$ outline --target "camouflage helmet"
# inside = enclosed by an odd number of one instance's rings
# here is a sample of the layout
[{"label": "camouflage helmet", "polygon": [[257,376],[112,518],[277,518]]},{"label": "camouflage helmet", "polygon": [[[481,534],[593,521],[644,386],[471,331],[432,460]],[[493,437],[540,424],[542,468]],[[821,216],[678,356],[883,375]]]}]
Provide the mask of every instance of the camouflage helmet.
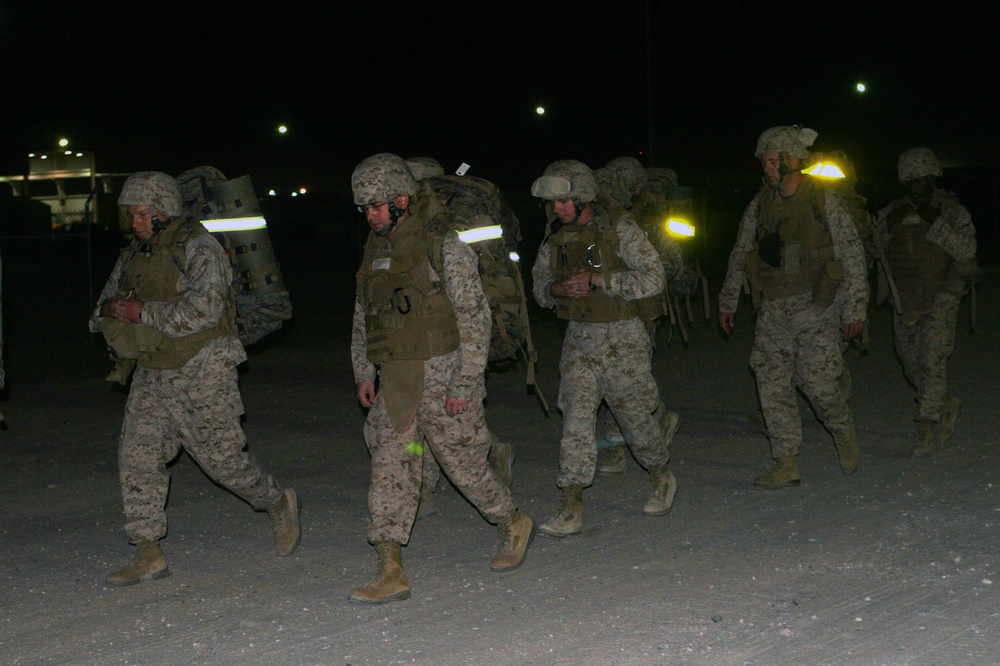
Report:
[{"label": "camouflage helmet", "polygon": [[809,157],[808,147],[812,146],[818,135],[817,131],[797,125],[791,126],[775,126],[764,131],[759,137],[755,153],[755,158],[760,159],[764,153],[774,152],[785,153],[799,159],[805,159]]},{"label": "camouflage helmet", "polygon": [[609,167],[602,167],[592,171],[597,185],[600,199],[608,203],[627,208],[632,205],[631,193],[625,185],[621,176]]},{"label": "camouflage helmet", "polygon": [[210,166],[200,166],[188,170],[179,175],[176,179],[182,195],[182,201],[183,213],[186,218],[192,220],[204,220],[218,218],[220,203],[215,191],[217,185],[227,180],[226,176],[217,168]]},{"label": "camouflage helmet", "polygon": [[417,182],[406,163],[401,157],[390,153],[380,153],[364,159],[352,172],[351,183],[355,204],[361,206],[400,195],[413,196],[418,190]]},{"label": "camouflage helmet", "polygon": [[119,206],[148,206],[152,209],[162,213],[171,219],[181,216],[182,212],[182,196],[176,180],[172,177],[165,173],[154,171],[145,171],[135,173],[128,177],[123,185],[118,201]]},{"label": "camouflage helmet", "polygon": [[645,170],[648,178],[647,186],[649,190],[663,194],[669,193],[678,187],[677,177],[677,173],[672,169],[664,167],[650,167]]},{"label": "camouflage helmet", "polygon": [[925,176],[941,176],[943,172],[940,162],[931,149],[924,147],[918,147],[907,150],[900,155],[898,162],[898,176],[901,183],[921,178]]},{"label": "camouflage helmet", "polygon": [[406,163],[414,177],[418,182],[426,178],[440,176],[444,175],[444,168],[438,161],[432,158],[423,156],[407,158]]},{"label": "camouflage helmet", "polygon": [[531,188],[532,196],[547,200],[573,199],[581,203],[589,203],[596,198],[598,191],[593,172],[586,164],[576,160],[559,160],[549,165],[544,171],[542,176],[534,181]]},{"label": "camouflage helmet", "polygon": [[612,159],[604,166],[612,170],[621,178],[626,189],[633,191],[646,187],[648,180],[646,170],[638,159],[630,156],[623,156]]}]

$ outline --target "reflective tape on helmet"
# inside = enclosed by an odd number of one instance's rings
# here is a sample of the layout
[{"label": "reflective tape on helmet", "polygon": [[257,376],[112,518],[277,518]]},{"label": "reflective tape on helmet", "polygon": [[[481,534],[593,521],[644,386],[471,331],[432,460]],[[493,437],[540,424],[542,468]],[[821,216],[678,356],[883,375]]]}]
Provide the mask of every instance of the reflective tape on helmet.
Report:
[{"label": "reflective tape on helmet", "polygon": [[262,217],[251,217],[207,220],[202,222],[203,226],[210,232],[246,231],[266,228],[266,220]]}]

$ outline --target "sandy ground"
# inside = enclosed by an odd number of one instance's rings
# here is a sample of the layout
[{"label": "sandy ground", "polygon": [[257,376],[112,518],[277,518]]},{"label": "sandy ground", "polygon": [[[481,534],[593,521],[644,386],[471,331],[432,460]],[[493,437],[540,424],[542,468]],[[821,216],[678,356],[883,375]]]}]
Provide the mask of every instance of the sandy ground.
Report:
[{"label": "sandy ground", "polygon": [[[950,385],[963,402],[957,432],[947,447],[925,461],[909,459],[914,403],[892,352],[889,312],[873,312],[870,354],[847,353],[855,384],[854,409],[865,460],[856,476],[840,474],[832,440],[804,404],[803,487],[773,492],[752,490],[750,481],[770,465],[767,441],[742,420],[756,402],[747,362],[754,324],[745,304],[732,340],[697,322],[687,348],[662,328],[654,368],[664,401],[683,418],[671,452],[680,487],[672,514],[657,519],[640,515],[648,490],[647,475],[634,463],[618,477],[601,477],[584,493],[585,531],[564,540],[535,539],[524,567],[505,575],[488,571],[498,533],[446,482],[436,495],[440,513],[417,524],[403,556],[413,592],[411,600],[371,608],[347,603],[347,590],[369,579],[376,557],[365,537],[368,458],[360,431],[365,415],[354,397],[346,344],[352,287],[336,299],[299,289],[297,318],[287,329],[255,350],[241,377],[251,451],[303,498],[301,547],[291,558],[274,558],[267,519],[212,482],[183,454],[171,468],[170,534],[163,544],[173,576],[120,590],[104,585],[104,576],[133,555],[125,540],[116,468],[116,442],[126,394],[107,385],[101,344],[82,333],[80,313],[37,345],[24,335],[8,337],[9,398],[0,405],[11,427],[0,435],[0,511],[0,662],[7,664],[859,664],[983,664],[1000,662],[1000,498],[997,485],[997,401],[998,293],[988,278],[979,295],[979,329],[968,334],[968,301],[963,305]],[[555,480],[561,419],[546,416],[524,386],[523,368],[490,373],[488,418],[493,429],[516,448],[514,499],[537,521],[548,519],[559,505]],[[561,333],[553,317],[541,314],[535,324],[541,386],[555,405]],[[16,326],[17,312],[4,311],[7,327]]]}]

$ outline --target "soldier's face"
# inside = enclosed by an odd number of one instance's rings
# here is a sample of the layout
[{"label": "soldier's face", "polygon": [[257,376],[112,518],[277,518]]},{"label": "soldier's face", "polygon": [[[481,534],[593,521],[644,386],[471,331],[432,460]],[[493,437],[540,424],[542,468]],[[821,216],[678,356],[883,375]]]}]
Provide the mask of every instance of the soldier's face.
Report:
[{"label": "soldier's face", "polygon": [[786,171],[794,169],[799,166],[799,160],[785,153],[782,162],[782,154],[778,152],[769,152],[761,155],[761,163],[765,179],[770,187],[777,187],[785,175],[782,171],[782,164],[787,167]]},{"label": "soldier's face", "polygon": [[142,240],[149,240],[153,235],[154,230],[152,220],[153,212],[149,206],[128,206],[126,210],[127,217],[131,228],[136,237]]},{"label": "soldier's face", "polygon": [[577,216],[575,205],[573,199],[558,199],[553,201],[553,211],[559,221],[565,224],[572,222]]},{"label": "soldier's face", "polygon": [[[392,219],[388,199],[362,206],[367,221],[371,229],[377,233],[392,223]],[[408,206],[408,197],[404,196],[398,196],[392,199],[394,204],[398,209],[403,210]]]},{"label": "soldier's face", "polygon": [[929,176],[922,177],[904,182],[903,186],[910,199],[917,202],[927,199],[931,193],[931,180]]}]

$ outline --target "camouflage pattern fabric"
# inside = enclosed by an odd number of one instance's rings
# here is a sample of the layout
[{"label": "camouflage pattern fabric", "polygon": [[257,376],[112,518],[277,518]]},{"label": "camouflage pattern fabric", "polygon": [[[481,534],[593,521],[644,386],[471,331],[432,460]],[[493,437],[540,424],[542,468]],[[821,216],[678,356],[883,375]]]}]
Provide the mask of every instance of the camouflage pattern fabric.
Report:
[{"label": "camouflage pattern fabric", "polygon": [[954,349],[957,316],[960,300],[956,295],[945,293],[936,296],[931,312],[923,315],[915,322],[906,322],[902,316],[894,313],[893,320],[895,346],[906,378],[916,389],[916,400],[918,404],[917,419],[939,422],[947,395],[947,362]]},{"label": "camouflage pattern fabric", "polygon": [[153,370],[138,366],[133,377],[119,443],[119,471],[126,518],[125,530],[131,543],[164,538],[167,532],[166,503],[170,478],[165,466],[183,448],[213,480],[245,500],[257,511],[275,507],[282,501],[283,493],[278,483],[249,452],[242,451],[248,442],[240,424],[240,416],[244,410],[239,391],[236,367],[220,353],[225,343],[218,339],[212,341],[179,370]]},{"label": "camouflage pattern fabric", "polygon": [[[247,442],[239,421],[243,408],[238,387],[236,366],[248,357],[236,336],[223,336],[211,340],[182,368],[160,371],[137,366],[132,382],[119,441],[119,467],[129,541],[158,540],[166,534],[165,502],[170,479],[165,466],[183,447],[211,478],[249,502],[256,509],[274,508],[282,499],[282,491],[277,483],[251,455],[242,451]],[[186,262],[178,290],[183,296],[175,303],[147,301],[142,310],[141,323],[176,338],[215,327],[224,312],[232,277],[231,266],[220,245],[209,235],[193,238],[185,249]],[[116,294],[123,270],[120,258],[104,287],[89,322],[92,333],[100,331],[100,304]]]},{"label": "camouflage pattern fabric", "polygon": [[[564,419],[557,484],[561,489],[573,485],[590,486],[595,473],[597,458],[595,428],[598,406],[605,399],[622,430],[636,459],[647,469],[662,467],[669,461],[669,446],[659,425],[659,391],[650,369],[651,343],[644,324],[637,318],[607,323],[569,321],[560,362],[561,383],[558,400]],[[629,269],[610,276],[606,291],[629,300],[636,300],[656,294],[664,287],[663,267],[655,250],[629,214],[620,218],[616,228],[620,241],[618,252]],[[548,292],[554,280],[551,270],[551,247],[543,241],[533,268],[535,299],[544,308],[554,308],[557,300]]]},{"label": "camouflage pattern fabric", "polygon": [[[441,477],[441,469],[440,465],[434,457],[433,452],[425,445],[423,451],[423,456],[421,468],[421,484],[435,492]],[[497,437],[493,432],[488,430],[489,451],[493,450],[500,440]]]},{"label": "camouflage pattern fabric", "polygon": [[809,400],[823,424],[835,435],[849,432],[851,425],[851,412],[840,381],[844,370],[838,308],[835,304],[823,309],[811,304],[811,294],[764,300],[759,311],[750,364],[755,374],[761,407],[767,427],[773,458],[798,455],[802,435],[801,420],[796,392],[797,386]]},{"label": "camouflage pattern fabric", "polygon": [[[843,263],[844,278],[838,290],[837,299],[842,305],[842,323],[866,322],[869,290],[864,254],[852,219],[841,197],[827,189],[824,193],[825,211],[825,220],[832,238],[834,257]],[[744,259],[749,252],[756,252],[755,232],[760,223],[758,197],[769,195],[770,189],[760,191],[746,208],[739,229],[736,243],[729,257],[727,273],[719,297],[719,311],[736,313],[739,303],[740,293],[745,281]]]},{"label": "camouflage pattern fabric", "polygon": [[[391,424],[382,392],[377,395],[364,426],[365,440],[372,458],[368,538],[371,543],[387,540],[407,544],[418,506],[422,463],[422,448],[424,442],[455,486],[492,524],[509,520],[516,509],[509,490],[494,477],[487,464],[490,443],[483,405],[485,394],[484,374],[487,358],[491,324],[489,307],[478,278],[474,251],[450,232],[442,244],[444,288],[455,311],[460,339],[459,350],[425,360],[423,390],[414,420],[404,432],[396,431]],[[375,380],[377,369],[368,359],[363,305],[356,301],[351,346],[355,383]],[[446,397],[460,398],[468,402],[468,409],[453,418],[445,412]]]},{"label": "camouflage pattern fabric", "polygon": [[[918,404],[918,418],[939,422],[947,393],[947,361],[954,349],[955,335],[960,294],[944,292],[936,295],[929,312],[923,314],[914,321],[894,312],[893,318],[895,347],[902,364],[906,378],[916,389],[916,400]],[[941,247],[958,263],[967,263],[975,261],[977,245],[974,225],[967,209],[960,205],[941,205],[945,194],[935,187],[930,204],[941,207],[941,214],[928,231],[925,240]],[[888,218],[896,208],[910,204],[909,197],[901,197],[880,211],[875,224],[876,232],[884,247],[889,244]],[[901,290],[909,289],[911,285],[897,284]],[[919,151],[913,159],[924,157]],[[893,259],[889,256],[890,268]]]},{"label": "camouflage pattern fabric", "polygon": [[[824,192],[825,218],[832,239],[834,258],[842,262],[844,275],[834,304],[824,309],[814,306],[810,294],[763,300],[758,316],[750,364],[755,373],[760,401],[774,457],[797,455],[801,441],[801,421],[795,391],[796,387],[802,390],[827,428],[834,434],[845,433],[851,426],[851,413],[841,381],[844,365],[841,343],[841,325],[849,323],[863,323],[867,318],[868,284],[864,253],[854,224],[841,197],[828,189]],[[745,277],[744,259],[749,252],[756,252],[755,232],[760,222],[758,197],[775,195],[772,189],[764,188],[745,209],[719,299],[719,312],[736,312]]]},{"label": "camouflage pattern fabric", "polygon": [[182,196],[176,180],[167,174],[154,171],[136,172],[128,177],[122,187],[117,204],[123,206],[148,206],[172,219],[182,215]]}]

